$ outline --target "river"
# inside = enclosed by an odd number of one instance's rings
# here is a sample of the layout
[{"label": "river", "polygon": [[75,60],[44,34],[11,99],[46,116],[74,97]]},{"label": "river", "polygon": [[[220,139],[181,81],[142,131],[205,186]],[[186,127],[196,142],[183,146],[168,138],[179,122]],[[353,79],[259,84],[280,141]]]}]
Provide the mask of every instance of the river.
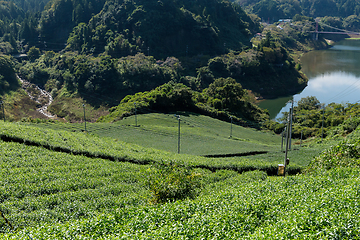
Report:
[{"label": "river", "polygon": [[304,97],[310,96],[314,96],[322,103],[328,104],[333,102],[338,103],[354,103],[360,101],[360,40],[348,40],[344,40],[337,43],[332,47],[326,50],[313,51],[305,54],[301,59],[302,70],[309,79],[308,86],[301,92],[293,96],[261,101],[258,106],[269,110],[270,116],[273,119],[277,119],[282,116],[282,112],[288,111],[291,105],[289,102],[294,96],[295,103]]}]

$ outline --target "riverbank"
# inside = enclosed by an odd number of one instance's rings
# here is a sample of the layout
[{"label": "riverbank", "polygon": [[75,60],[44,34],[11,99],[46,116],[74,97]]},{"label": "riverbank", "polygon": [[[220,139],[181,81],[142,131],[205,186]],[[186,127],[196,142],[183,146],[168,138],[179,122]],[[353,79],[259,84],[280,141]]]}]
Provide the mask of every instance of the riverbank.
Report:
[{"label": "riverbank", "polygon": [[313,51],[303,55],[301,59],[302,65],[302,70],[309,79],[308,86],[299,93],[285,97],[281,97],[274,99],[266,99],[257,103],[261,108],[268,109],[271,118],[273,119],[281,113],[288,110],[290,106],[287,102],[293,98],[296,102],[303,98],[309,96],[314,96],[322,103],[327,105],[333,103],[356,103],[359,99],[358,92],[360,89],[359,79],[360,73],[360,54],[360,41],[353,38],[349,38],[342,41],[334,43],[330,49],[326,50]]}]

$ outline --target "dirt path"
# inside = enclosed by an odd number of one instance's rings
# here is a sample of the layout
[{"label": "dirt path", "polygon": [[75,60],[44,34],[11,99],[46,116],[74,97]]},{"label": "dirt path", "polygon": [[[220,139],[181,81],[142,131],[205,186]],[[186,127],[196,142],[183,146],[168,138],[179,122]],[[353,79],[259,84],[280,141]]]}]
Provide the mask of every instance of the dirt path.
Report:
[{"label": "dirt path", "polygon": [[45,116],[49,118],[56,118],[56,115],[52,115],[47,109],[49,105],[53,102],[53,99],[49,92],[46,91],[42,89],[38,86],[23,79],[18,76],[17,76],[20,81],[21,81],[22,85],[22,87],[31,99],[38,103],[38,107],[36,110]]}]

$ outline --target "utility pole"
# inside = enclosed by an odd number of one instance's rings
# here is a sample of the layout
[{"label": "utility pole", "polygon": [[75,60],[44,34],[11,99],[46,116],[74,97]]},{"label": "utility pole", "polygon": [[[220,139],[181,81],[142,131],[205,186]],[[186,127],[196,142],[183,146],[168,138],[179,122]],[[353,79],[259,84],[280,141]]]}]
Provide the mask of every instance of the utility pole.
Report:
[{"label": "utility pole", "polygon": [[284,171],[283,175],[285,178],[286,172],[286,168],[288,163],[288,159],[287,157],[289,144],[290,130],[290,118],[291,110],[292,110],[291,108],[288,116],[288,119],[287,131],[286,144],[285,152],[284,167]]},{"label": "utility pole", "polygon": [[180,115],[175,115],[178,119],[178,155],[180,152]]},{"label": "utility pole", "polygon": [[230,134],[230,138],[232,138],[232,130],[233,118],[234,117],[230,116],[231,122]]},{"label": "utility pole", "polygon": [[135,127],[137,127],[137,115],[136,102],[134,102],[135,112]]},{"label": "utility pole", "polygon": [[292,126],[293,110],[294,101],[292,98],[292,105],[290,111],[291,115],[290,116],[290,122],[289,137],[289,150],[291,150],[291,142],[292,130]]},{"label": "utility pole", "polygon": [[85,130],[86,133],[86,123],[85,110],[85,104],[83,104],[84,116]]},{"label": "utility pole", "polygon": [[321,139],[321,144],[323,141],[323,134],[324,120],[324,116],[325,108],[323,105],[323,112],[322,125],[322,131],[321,136],[322,134]]},{"label": "utility pole", "polygon": [[281,151],[283,151],[283,150],[284,136],[287,128],[285,127],[282,133],[282,138],[281,147]]}]

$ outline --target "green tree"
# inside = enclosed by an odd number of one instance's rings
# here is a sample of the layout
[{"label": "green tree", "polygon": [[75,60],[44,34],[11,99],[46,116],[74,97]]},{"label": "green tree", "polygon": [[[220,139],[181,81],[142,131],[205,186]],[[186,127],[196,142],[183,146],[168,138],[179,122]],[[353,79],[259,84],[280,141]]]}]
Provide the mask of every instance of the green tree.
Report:
[{"label": "green tree", "polygon": [[39,58],[40,56],[40,49],[35,47],[34,45],[33,47],[31,47],[27,53],[28,59],[31,61],[33,61]]},{"label": "green tree", "polygon": [[306,110],[319,109],[321,106],[320,101],[314,96],[307,96],[309,97],[302,98],[302,99],[298,101],[297,110]]},{"label": "green tree", "polygon": [[13,89],[19,86],[17,79],[15,75],[15,71],[14,68],[13,63],[10,58],[10,57],[4,55],[0,55],[0,94],[2,94],[8,90]]},{"label": "green tree", "polygon": [[349,16],[343,20],[343,25],[346,30],[355,31],[359,31],[360,27],[360,16],[356,15],[353,15]]},{"label": "green tree", "polygon": [[[245,92],[241,85],[231,78],[218,78],[211,84],[210,84],[208,88],[203,91],[208,97],[208,101],[211,105],[214,101],[217,102],[220,100],[221,104],[221,108],[225,109],[234,110],[238,111],[237,107],[241,107],[241,98],[244,96]],[[216,103],[217,106],[218,110],[220,106]]]}]

